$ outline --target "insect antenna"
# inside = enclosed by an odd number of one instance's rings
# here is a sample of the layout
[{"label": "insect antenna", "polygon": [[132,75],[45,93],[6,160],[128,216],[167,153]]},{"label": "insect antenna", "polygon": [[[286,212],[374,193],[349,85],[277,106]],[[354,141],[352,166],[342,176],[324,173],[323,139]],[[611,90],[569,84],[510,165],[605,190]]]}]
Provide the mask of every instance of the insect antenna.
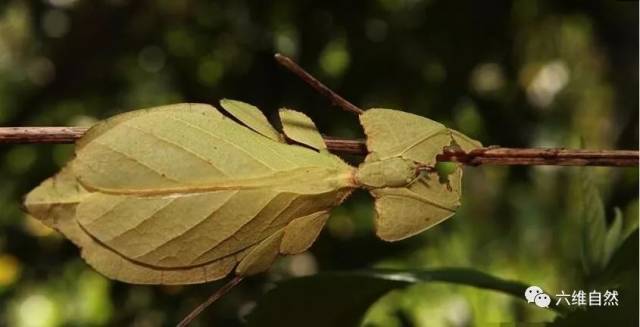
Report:
[{"label": "insect antenna", "polygon": [[288,57],[277,52],[274,56],[277,62],[295,74],[319,93],[329,99],[333,105],[336,105],[349,112],[357,114],[362,114],[364,111],[339,95],[310,74]]},{"label": "insect antenna", "polygon": [[187,326],[210,305],[222,297],[243,280],[243,276],[236,276],[219,289],[218,289],[211,295],[202,303],[194,309],[181,321],[177,325],[177,327],[185,327]]}]

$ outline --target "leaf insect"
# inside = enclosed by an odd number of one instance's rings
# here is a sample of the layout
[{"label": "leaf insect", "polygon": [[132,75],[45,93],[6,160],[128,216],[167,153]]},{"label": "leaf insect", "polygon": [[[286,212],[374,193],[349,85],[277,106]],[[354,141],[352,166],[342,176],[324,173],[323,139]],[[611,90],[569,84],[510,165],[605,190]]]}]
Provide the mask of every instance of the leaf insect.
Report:
[{"label": "leaf insect", "polygon": [[30,214],[64,235],[80,248],[83,259],[97,271],[112,279],[135,284],[197,284],[221,279],[233,272],[237,276],[184,319],[179,325],[186,325],[206,307],[247,276],[266,271],[278,256],[301,253],[312,245],[329,217],[331,209],[339,205],[357,188],[367,189],[375,200],[375,233],[385,241],[401,240],[426,230],[453,215],[460,204],[462,168],[457,164],[444,183],[436,170],[436,156],[446,147],[454,146],[466,151],[480,147],[480,143],[425,117],[390,109],[361,110],[336,94],[284,56],[276,55],[276,59],[344,109],[357,114],[365,132],[368,155],[358,167],[351,166],[329,151],[311,119],[301,112],[283,108],[279,112],[285,137],[273,127],[259,109],[249,104],[232,100],[220,100],[220,107],[239,122],[229,118],[211,105],[184,103],[128,112],[97,123],[75,144],[75,156],[58,174],[46,180],[27,195],[24,204]]}]

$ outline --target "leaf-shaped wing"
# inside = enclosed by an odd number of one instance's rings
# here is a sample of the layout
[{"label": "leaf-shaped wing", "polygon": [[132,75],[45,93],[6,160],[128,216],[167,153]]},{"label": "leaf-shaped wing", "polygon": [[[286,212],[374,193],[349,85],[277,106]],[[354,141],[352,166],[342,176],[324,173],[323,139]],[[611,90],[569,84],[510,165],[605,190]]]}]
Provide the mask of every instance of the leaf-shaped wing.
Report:
[{"label": "leaf-shaped wing", "polygon": [[198,283],[218,279],[227,275],[239,260],[243,258],[243,253],[223,258],[205,265],[190,268],[172,269],[162,269],[140,264],[125,258],[100,243],[84,231],[78,224],[74,218],[77,205],[90,194],[77,183],[69,168],[62,169],[57,175],[44,181],[43,183],[28,194],[25,200],[25,206],[29,213],[47,225],[59,231],[82,249],[82,256],[94,268],[108,277],[126,282],[140,284],[185,284]]},{"label": "leaf-shaped wing", "polygon": [[[282,233],[293,220],[320,212],[326,212],[341,201],[352,190],[352,168],[334,155],[276,141],[245,127],[222,115],[211,106],[196,104],[180,104],[116,116],[93,127],[79,143],[71,172],[88,194],[76,206],[74,224],[97,245],[84,243],[86,259],[107,274],[115,274],[105,260],[125,260],[132,275],[139,273],[139,267],[147,267],[153,271],[176,272],[170,279],[177,282],[209,280],[214,277],[210,272],[227,271],[238,262],[243,263],[238,273],[254,273],[264,268],[273,252],[260,249],[273,249],[274,235]],[[182,275],[191,270],[208,272],[197,277]],[[311,231],[310,243],[317,235],[317,231]],[[115,278],[136,279],[126,274]],[[276,255],[281,247],[278,240]],[[265,257],[257,257],[262,252]]]},{"label": "leaf-shaped wing", "polygon": [[[78,203],[87,198],[91,194],[78,184],[69,167],[67,166],[54,176],[45,180],[37,187],[27,194],[24,201],[24,206],[28,213],[49,227],[57,229],[59,224],[66,220],[72,220]],[[78,237],[74,234],[67,236],[71,241],[78,245]]]},{"label": "leaf-shaped wing", "polygon": [[[199,266],[175,268],[161,268],[140,264],[124,257],[104,246],[86,233],[83,236],[83,242],[80,246],[82,250],[82,258],[91,266],[106,277],[128,283],[139,284],[180,285],[202,283],[217,280],[226,277],[247,253],[245,251]],[[70,220],[66,235],[74,230],[82,231],[81,227],[74,221]]]},{"label": "leaf-shaped wing", "polygon": [[284,109],[280,109],[279,114],[285,135],[289,138],[295,141],[309,146],[318,150],[326,149],[326,145],[321,135],[318,131],[315,125],[311,119],[303,113],[294,110]]},{"label": "leaf-shaped wing", "polygon": [[205,264],[238,252],[263,240],[277,230],[284,228],[290,221],[317,211],[319,207],[324,208],[333,206],[336,202],[336,194],[332,192],[323,194],[303,195],[264,188],[248,190],[229,190],[198,193],[177,194],[166,196],[147,196],[115,195],[95,193],[79,204],[76,215],[79,223],[84,229],[107,246],[127,258],[148,265],[169,268],[185,267]]},{"label": "leaf-shaped wing", "polygon": [[252,105],[234,100],[224,99],[220,101],[221,107],[248,127],[262,135],[276,141],[281,141],[280,135],[268,121],[260,109]]},{"label": "leaf-shaped wing", "polygon": [[279,173],[296,170],[305,167],[319,167],[341,170],[348,166],[334,155],[321,155],[307,148],[279,143],[254,132],[224,116],[211,106],[200,104],[179,104],[119,116],[99,124],[91,129],[79,144],[73,164],[74,173],[84,187],[92,191],[102,191],[108,193],[144,193],[152,188],[157,193],[170,193],[211,189],[236,185],[239,181],[267,177]]},{"label": "leaf-shaped wing", "polygon": [[[57,176],[46,181],[28,195],[25,204],[30,213],[61,232],[81,248],[83,258],[97,270],[109,277],[130,283],[173,284],[198,283],[222,278],[236,267],[239,274],[251,274],[266,270],[277,255],[291,250],[281,244],[286,231],[298,230],[311,234],[306,237],[300,234],[293,250],[306,249],[313,241],[320,230],[300,230],[299,226],[323,227],[318,223],[301,224],[308,217],[323,215],[345,198],[355,186],[352,181],[353,169],[336,156],[295,145],[286,144],[243,126],[224,116],[211,106],[194,104],[179,104],[122,114],[97,124],[77,143],[75,160]],[[254,111],[245,122],[256,130],[259,119]]]},{"label": "leaf-shaped wing", "polygon": [[437,172],[432,172],[424,174],[413,183],[407,187],[374,189],[370,191],[375,199],[376,216],[375,221],[376,234],[382,239],[388,241],[397,241],[415,235],[441,222],[455,213],[460,204],[459,200],[461,187],[462,170],[459,166],[454,173],[450,174],[448,182],[440,181]]}]

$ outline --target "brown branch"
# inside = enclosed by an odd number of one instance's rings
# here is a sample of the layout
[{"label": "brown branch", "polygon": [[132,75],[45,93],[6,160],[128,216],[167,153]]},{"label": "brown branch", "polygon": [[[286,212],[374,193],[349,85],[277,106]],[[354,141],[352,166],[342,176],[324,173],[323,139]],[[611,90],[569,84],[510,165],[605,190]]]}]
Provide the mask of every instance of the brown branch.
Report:
[{"label": "brown branch", "polygon": [[221,298],[232,289],[236,286],[243,280],[243,276],[236,276],[225,284],[219,289],[217,290],[202,303],[190,312],[183,320],[178,323],[177,327],[186,327],[199,315],[209,306]]},{"label": "brown branch", "polygon": [[[515,148],[487,147],[473,150],[468,153],[460,150],[447,149],[437,157],[438,161],[457,162],[472,166],[483,165],[540,165],[573,166],[637,166],[639,161],[639,152],[635,150],[593,150],[571,149],[527,148]],[[73,143],[85,133],[87,129],[79,127],[0,127],[0,144]],[[362,140],[346,139],[331,137],[325,137],[325,142],[330,151],[344,154],[367,155],[366,143]]]},{"label": "brown branch", "polygon": [[[445,149],[444,153],[437,156],[437,161],[452,161],[474,166],[485,164],[500,165],[540,165],[585,166],[638,166],[638,151],[598,150],[541,149],[525,149],[490,147],[473,150],[469,153],[459,150]],[[345,110],[359,114],[363,113],[364,111],[346,100],[303,69],[291,59],[281,54],[275,54],[275,58],[279,63],[299,77],[322,95],[329,98],[333,104],[336,104]],[[366,144],[362,141],[331,138],[325,138],[325,142],[330,150],[335,152],[357,154],[367,154]]]},{"label": "brown branch", "polygon": [[41,143],[73,143],[86,132],[87,128],[77,127],[0,127],[0,144],[9,144],[13,143],[18,144]]},{"label": "brown branch", "polygon": [[292,60],[282,54],[276,53],[274,56],[277,62],[295,74],[317,91],[320,94],[330,99],[331,103],[338,106],[347,111],[357,114],[362,114],[364,111],[336,93],[306,71]]},{"label": "brown branch", "polygon": [[461,162],[465,164],[474,166],[481,165],[544,165],[567,166],[637,166],[639,161],[639,152],[632,150],[595,150],[575,149],[553,148],[513,148],[490,147],[472,150],[468,153],[458,150],[445,150],[443,154],[437,156],[438,161],[450,161]]}]

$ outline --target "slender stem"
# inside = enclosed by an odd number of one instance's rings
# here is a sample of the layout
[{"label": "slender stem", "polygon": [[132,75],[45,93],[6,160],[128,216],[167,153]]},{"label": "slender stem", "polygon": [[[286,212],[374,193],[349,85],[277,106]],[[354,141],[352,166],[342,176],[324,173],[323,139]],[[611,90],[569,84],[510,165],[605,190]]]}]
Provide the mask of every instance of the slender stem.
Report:
[{"label": "slender stem", "polygon": [[513,148],[490,147],[475,149],[467,153],[460,150],[446,150],[441,154],[437,156],[437,160],[442,161],[451,161],[460,162],[470,166],[487,165],[543,165],[566,166],[615,166],[619,167],[630,166],[638,166],[639,160],[639,152],[635,150],[595,150],[575,149],[553,148]]},{"label": "slender stem", "polygon": [[0,144],[8,144],[13,143],[17,144],[38,143],[73,143],[86,132],[87,128],[77,127],[0,127]]},{"label": "slender stem", "polygon": [[331,103],[338,106],[347,111],[357,114],[363,113],[364,111],[339,95],[326,86],[316,78],[310,74],[288,57],[278,53],[276,53],[274,57],[280,64],[295,74],[308,84],[318,92],[329,99]]},{"label": "slender stem", "polygon": [[244,278],[240,276],[236,276],[216,291],[206,300],[198,306],[192,311],[181,321],[177,325],[177,327],[183,327],[187,326],[200,314],[209,306],[230,291],[234,287],[240,283]]},{"label": "slender stem", "polygon": [[368,152],[365,141],[358,139],[346,139],[335,137],[327,136],[323,136],[325,144],[326,144],[329,151],[336,153],[344,154],[361,155],[366,155]]},{"label": "slender stem", "polygon": [[[639,152],[635,150],[593,150],[550,148],[515,148],[488,147],[473,150],[467,153],[460,150],[448,149],[436,157],[438,161],[457,162],[472,166],[485,165],[543,165],[566,166],[637,166],[639,161]],[[69,143],[73,143],[85,133],[87,129],[79,127],[0,127],[0,144]],[[343,154],[365,155],[368,153],[365,141],[361,140],[325,137],[325,142],[330,151]]]}]

